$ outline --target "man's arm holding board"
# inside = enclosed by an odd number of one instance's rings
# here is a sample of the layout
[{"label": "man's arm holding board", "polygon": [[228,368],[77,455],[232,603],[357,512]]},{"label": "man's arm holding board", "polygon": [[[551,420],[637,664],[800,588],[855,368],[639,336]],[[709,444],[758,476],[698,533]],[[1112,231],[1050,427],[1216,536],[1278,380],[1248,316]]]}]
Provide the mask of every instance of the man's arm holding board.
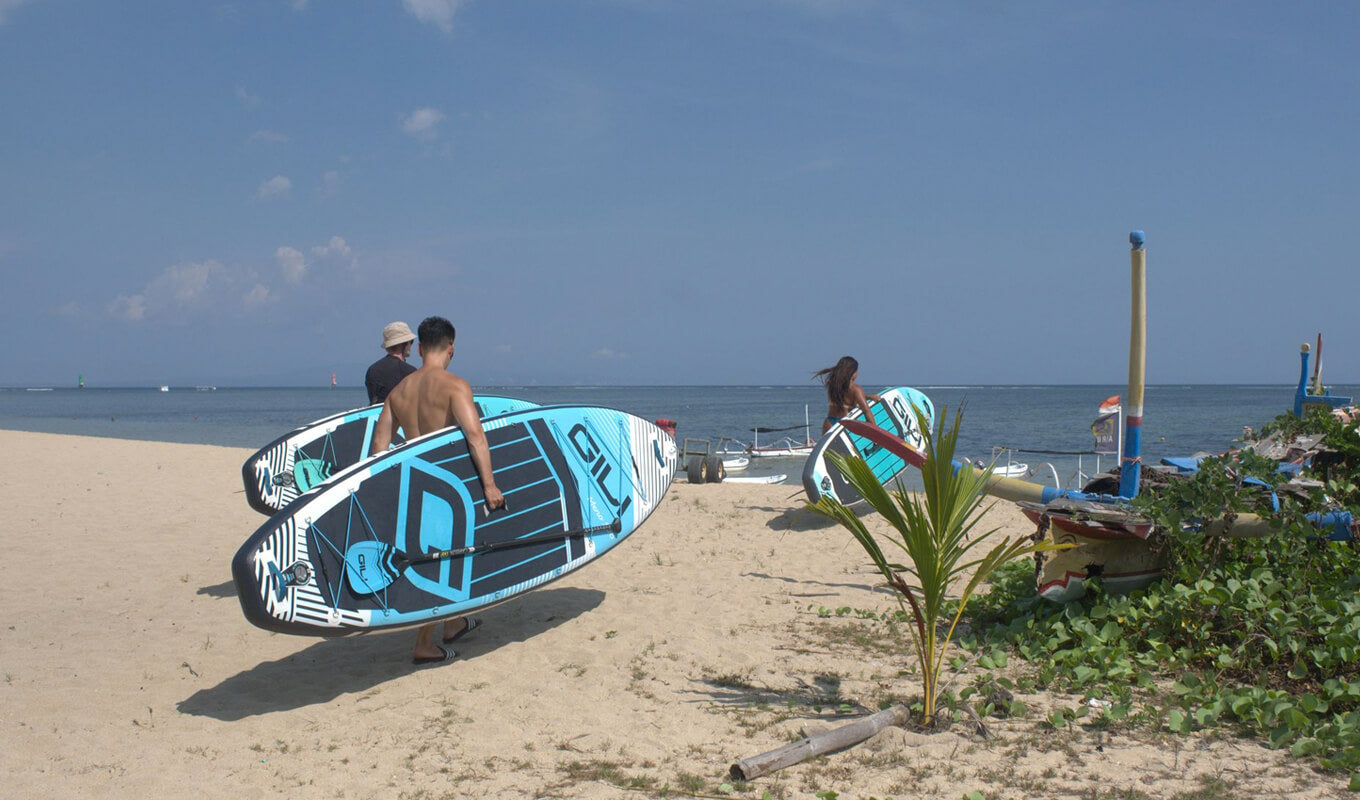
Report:
[{"label": "man's arm holding board", "polygon": [[395,434],[396,428],[395,416],[392,412],[390,394],[388,399],[384,401],[383,407],[375,426],[369,456],[386,451],[390,446]]},{"label": "man's arm holding board", "polygon": [[487,439],[474,403],[471,387],[464,379],[449,375],[454,382],[450,400],[452,415],[456,423],[462,428],[469,453],[480,477],[487,510],[504,507],[505,503],[504,497],[495,483]]}]

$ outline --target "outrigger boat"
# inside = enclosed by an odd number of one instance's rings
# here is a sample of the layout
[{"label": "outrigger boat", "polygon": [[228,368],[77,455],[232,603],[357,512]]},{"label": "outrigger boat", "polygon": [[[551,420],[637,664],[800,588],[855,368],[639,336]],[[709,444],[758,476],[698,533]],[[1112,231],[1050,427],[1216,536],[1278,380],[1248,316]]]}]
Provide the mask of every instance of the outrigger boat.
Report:
[{"label": "outrigger boat", "polygon": [[1026,476],[1029,472],[1029,464],[1012,460],[1011,447],[993,447],[990,462],[978,458],[972,462],[975,467],[986,468],[990,463],[994,475],[1006,477],[1015,477]]},{"label": "outrigger boat", "polygon": [[[1166,563],[1164,549],[1150,547],[1151,539],[1177,532],[1157,531],[1152,521],[1135,514],[1128,502],[1137,496],[1144,471],[1141,454],[1146,334],[1145,283],[1146,257],[1143,233],[1135,230],[1131,235],[1132,303],[1128,400],[1119,473],[1088,484],[1085,491],[1059,489],[992,473],[985,490],[991,496],[1015,502],[1037,526],[1036,538],[1070,548],[1036,554],[1036,584],[1040,597],[1062,603],[1083,596],[1085,580],[1100,578],[1109,592],[1128,592],[1159,580]],[[1271,518],[1246,513],[1200,523],[1200,528],[1209,535],[1235,537],[1263,537],[1271,531]],[[1324,535],[1335,541],[1360,541],[1360,525],[1347,509],[1311,512],[1307,516]],[[1295,412],[1301,414],[1308,405],[1334,409],[1350,404],[1350,399],[1331,396],[1323,390],[1317,372],[1308,391],[1308,344],[1302,346],[1302,368]],[[844,428],[873,441],[920,468],[925,458],[892,433],[856,420],[843,421]],[[971,462],[955,462],[955,469],[978,469]],[[1147,475],[1161,477],[1154,470]]]},{"label": "outrigger boat", "polygon": [[[743,453],[752,458],[785,457],[808,457],[817,442],[810,436],[810,421],[808,407],[805,405],[805,422],[803,426],[771,427],[757,427],[749,429],[754,435],[752,443],[745,446]],[[764,433],[779,433],[800,428],[804,428],[804,438],[800,440],[787,435],[762,446],[759,441],[759,434]]]}]

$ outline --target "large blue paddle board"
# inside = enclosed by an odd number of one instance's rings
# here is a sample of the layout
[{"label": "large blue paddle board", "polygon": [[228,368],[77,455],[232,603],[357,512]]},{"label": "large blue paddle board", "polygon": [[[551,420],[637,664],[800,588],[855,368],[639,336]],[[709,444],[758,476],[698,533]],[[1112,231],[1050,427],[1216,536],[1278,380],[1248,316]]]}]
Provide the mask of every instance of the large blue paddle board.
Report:
[{"label": "large blue paddle board", "polygon": [[[293,430],[262,448],[244,462],[242,472],[246,498],[252,508],[265,515],[272,515],[298,496],[368,456],[375,426],[383,406],[377,404],[331,415]],[[499,396],[479,395],[473,398],[479,416],[485,418],[537,406],[533,403]],[[398,431],[393,444],[401,444],[404,440]]]},{"label": "large blue paddle board", "polygon": [[622,412],[590,406],[549,406],[511,413],[483,421],[496,480],[509,508],[485,513],[481,486],[461,429],[451,428],[421,437],[351,467],[274,515],[242,545],[231,563],[235,587],[246,618],[258,627],[289,634],[335,636],[437,621],[497,603],[565,575],[609,551],[645,521],[660,502],[676,471],[675,441],[653,423]]},{"label": "large blue paddle board", "polygon": [[[830,496],[848,506],[863,499],[826,457],[832,453],[859,457],[865,460],[881,483],[887,485],[909,466],[907,461],[872,441],[851,433],[837,422],[822,436],[805,462],[802,482],[810,502],[815,503],[823,496]],[[868,401],[874,424],[896,435],[917,452],[924,446],[924,439],[913,407],[923,414],[928,425],[933,425],[934,413],[933,404],[925,394],[908,387],[897,387],[880,392],[881,401]],[[857,420],[864,418],[863,412],[856,408],[844,419]]]}]

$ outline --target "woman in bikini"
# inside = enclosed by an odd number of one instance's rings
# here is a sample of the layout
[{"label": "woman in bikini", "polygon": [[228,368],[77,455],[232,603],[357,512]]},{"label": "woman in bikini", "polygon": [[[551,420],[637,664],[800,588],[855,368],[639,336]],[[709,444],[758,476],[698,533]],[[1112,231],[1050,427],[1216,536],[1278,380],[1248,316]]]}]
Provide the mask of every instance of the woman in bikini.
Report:
[{"label": "woman in bikini", "polygon": [[834,367],[825,368],[813,373],[813,377],[822,379],[826,387],[828,399],[828,411],[822,427],[823,434],[843,417],[856,408],[862,410],[864,420],[872,423],[874,418],[868,406],[867,400],[881,400],[880,396],[873,394],[866,394],[856,382],[859,366],[857,360],[849,356],[843,356]]}]

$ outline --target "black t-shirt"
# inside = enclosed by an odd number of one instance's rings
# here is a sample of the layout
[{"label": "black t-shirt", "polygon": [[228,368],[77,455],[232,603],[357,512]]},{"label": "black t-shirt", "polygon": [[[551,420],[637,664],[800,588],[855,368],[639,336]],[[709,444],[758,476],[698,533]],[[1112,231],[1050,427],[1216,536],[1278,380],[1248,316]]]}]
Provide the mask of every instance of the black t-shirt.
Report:
[{"label": "black t-shirt", "polygon": [[367,371],[365,381],[370,403],[381,403],[404,377],[416,371],[415,367],[394,355],[386,355],[370,366]]}]

